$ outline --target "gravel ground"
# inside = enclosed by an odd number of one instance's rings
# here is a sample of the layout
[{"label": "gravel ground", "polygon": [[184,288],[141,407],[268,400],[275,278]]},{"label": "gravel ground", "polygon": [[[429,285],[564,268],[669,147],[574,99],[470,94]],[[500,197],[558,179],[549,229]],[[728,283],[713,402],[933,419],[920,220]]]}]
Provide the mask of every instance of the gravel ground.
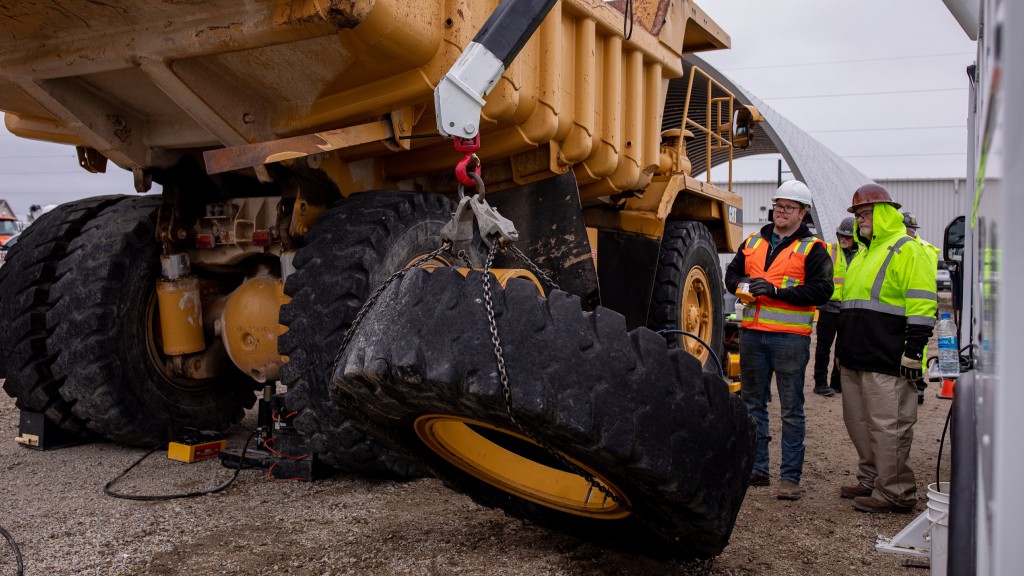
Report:
[{"label": "gravel ground", "polygon": [[[180,575],[203,574],[252,575],[286,574],[433,575],[466,574],[519,575],[624,575],[673,574],[751,575],[856,574],[892,575],[925,574],[922,570],[901,567],[901,557],[874,552],[876,536],[893,536],[925,508],[926,483],[934,482],[940,435],[949,406],[930,386],[916,426],[912,457],[920,500],[914,515],[859,513],[837,495],[840,484],[853,483],[857,457],[843,425],[840,397],[825,398],[812,394],[809,369],[806,407],[808,428],[803,500],[787,502],[776,499],[778,448],[778,405],[770,404],[773,433],[773,487],[749,489],[729,545],[710,567],[659,561],[589,545],[477,505],[431,478],[401,484],[342,475],[313,483],[274,482],[258,471],[243,471],[234,485],[221,494],[166,502],[136,502],[105,497],[101,487],[145,452],[102,442],[43,452],[25,448],[12,441],[18,430],[18,414],[12,399],[0,393],[0,521],[20,544],[27,575]],[[197,490],[221,483],[233,473],[213,461],[186,465],[155,455],[133,471],[117,488],[123,492],[153,494]],[[0,574],[14,573],[14,555],[0,539]],[[256,419],[252,412],[229,440],[229,445],[241,445]],[[948,479],[948,440],[943,459],[943,479]]]}]

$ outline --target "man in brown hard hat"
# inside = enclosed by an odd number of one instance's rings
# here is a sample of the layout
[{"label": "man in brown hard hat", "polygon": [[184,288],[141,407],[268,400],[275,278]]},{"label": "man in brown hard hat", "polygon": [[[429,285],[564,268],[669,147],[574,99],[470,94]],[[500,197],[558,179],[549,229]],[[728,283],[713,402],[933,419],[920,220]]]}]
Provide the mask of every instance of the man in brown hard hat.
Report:
[{"label": "man in brown hard hat", "polygon": [[853,499],[855,509],[866,512],[911,512],[917,501],[915,476],[910,466],[910,452],[913,435],[912,428],[917,419],[917,390],[915,382],[922,374],[923,349],[934,329],[936,306],[936,284],[934,264],[922,246],[907,236],[900,208],[886,189],[876,184],[868,184],[855,191],[849,211],[856,216],[855,234],[857,241],[865,246],[850,263],[843,286],[837,348],[841,371],[844,422],[858,454],[857,484],[840,488],[840,496]]}]

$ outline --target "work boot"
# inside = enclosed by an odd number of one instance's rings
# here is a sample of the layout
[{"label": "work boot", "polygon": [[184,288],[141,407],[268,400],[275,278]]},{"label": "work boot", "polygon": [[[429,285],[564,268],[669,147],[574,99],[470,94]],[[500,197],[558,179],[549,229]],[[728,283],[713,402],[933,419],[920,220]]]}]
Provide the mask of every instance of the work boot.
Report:
[{"label": "work boot", "polygon": [[835,393],[830,387],[826,386],[820,387],[816,386],[813,390],[814,393],[827,397],[832,397]]},{"label": "work boot", "polygon": [[857,510],[870,513],[909,513],[913,511],[913,507],[898,506],[887,501],[877,499],[870,496],[859,496],[853,499],[853,507]]},{"label": "work boot", "polygon": [[798,500],[802,497],[804,490],[798,483],[787,479],[782,479],[777,494],[777,498],[781,500]]},{"label": "work boot", "polygon": [[918,391],[917,404],[919,405],[923,405],[924,401],[924,393],[923,389]]},{"label": "work boot", "polygon": [[840,497],[847,499],[852,499],[864,496],[869,496],[873,493],[873,489],[864,486],[860,484],[854,485],[842,486],[840,489]]},{"label": "work boot", "polygon": [[750,477],[748,482],[748,486],[757,487],[765,487],[770,485],[770,477],[756,473],[752,473]]},{"label": "work boot", "polygon": [[833,384],[831,387],[835,394],[841,394],[842,392],[841,387],[842,386]]}]

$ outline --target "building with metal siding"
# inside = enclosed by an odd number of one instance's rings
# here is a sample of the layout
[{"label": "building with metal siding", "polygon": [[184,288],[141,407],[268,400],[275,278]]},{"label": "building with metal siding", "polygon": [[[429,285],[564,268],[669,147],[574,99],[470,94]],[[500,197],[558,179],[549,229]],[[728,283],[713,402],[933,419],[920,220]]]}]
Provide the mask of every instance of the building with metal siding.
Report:
[{"label": "building with metal siding", "polygon": [[[940,248],[945,227],[952,219],[961,214],[964,203],[963,194],[973,194],[972,186],[965,185],[965,179],[916,179],[876,180],[889,191],[894,200],[902,204],[902,209],[913,212],[921,226],[919,233],[922,237]],[[744,198],[743,213],[745,235],[756,231],[767,222],[771,204],[771,198],[778,184],[774,181],[733,182],[733,190]],[[992,191],[998,190],[1000,180],[987,180],[985,190]],[[834,234],[826,229],[824,236],[827,241],[834,241]],[[852,197],[853,189],[847,194]]]}]

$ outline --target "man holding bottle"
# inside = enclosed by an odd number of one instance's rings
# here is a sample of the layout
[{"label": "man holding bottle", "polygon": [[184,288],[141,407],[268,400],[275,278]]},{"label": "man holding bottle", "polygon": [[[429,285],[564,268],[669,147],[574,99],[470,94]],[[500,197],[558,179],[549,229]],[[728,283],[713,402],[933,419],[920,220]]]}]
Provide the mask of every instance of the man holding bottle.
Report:
[{"label": "man holding bottle", "polygon": [[813,236],[803,222],[812,203],[810,190],[801,182],[793,180],[782,183],[773,196],[773,222],[747,237],[726,270],[726,287],[735,294],[741,282],[749,284],[749,290],[737,294],[747,304],[743,311],[740,339],[741,396],[756,424],[757,434],[755,461],[749,483],[752,487],[770,485],[768,445],[770,441],[767,406],[770,383],[775,373],[782,419],[782,430],[779,499],[796,500],[804,493],[800,484],[805,450],[804,377],[809,357],[809,345],[815,307],[826,303],[833,292],[832,265],[823,241]]}]

